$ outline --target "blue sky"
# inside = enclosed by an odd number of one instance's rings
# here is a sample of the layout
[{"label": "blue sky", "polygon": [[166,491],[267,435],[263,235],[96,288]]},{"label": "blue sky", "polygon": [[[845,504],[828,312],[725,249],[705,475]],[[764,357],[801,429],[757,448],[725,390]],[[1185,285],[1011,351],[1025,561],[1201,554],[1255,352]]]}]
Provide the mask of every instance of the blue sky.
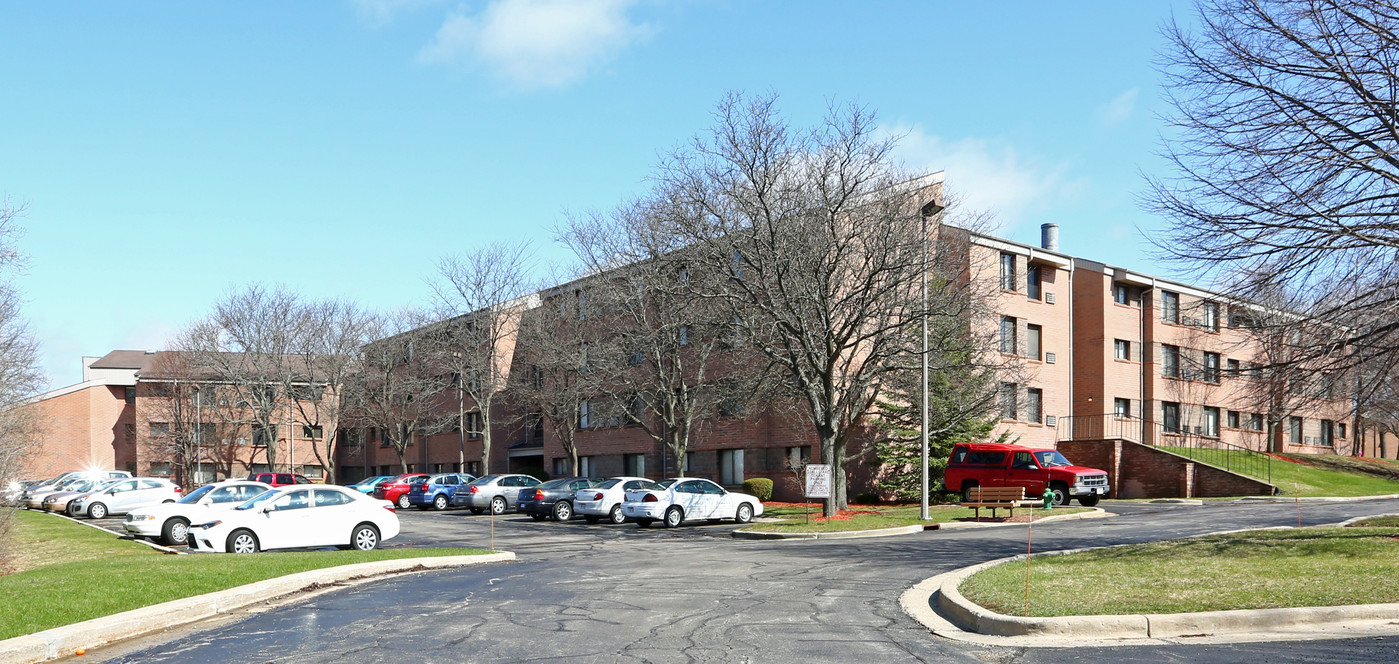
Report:
[{"label": "blue sky", "polygon": [[566,212],[606,208],[642,190],[659,154],[708,126],[713,105],[727,90],[779,93],[784,112],[798,125],[818,121],[830,99],[874,108],[888,130],[906,135],[899,154],[909,168],[939,171],[976,206],[998,212],[1002,236],[1035,243],[1040,222],[1058,222],[1066,252],[1162,274],[1139,235],[1160,225],[1136,206],[1142,172],[1164,168],[1154,153],[1162,108],[1159,76],[1153,68],[1161,21],[1189,10],[1182,2],[778,2],[658,0],[553,0],[176,3],[37,3],[4,0],[0,7],[0,195],[29,204],[20,247],[30,258],[20,282],[52,387],[78,381],[81,357],[120,348],[157,348],[239,283],[283,283],[311,297],[346,296],[381,310],[427,303],[434,264],[440,255],[498,239],[534,238],[546,261],[568,257],[550,242],[550,230]]}]

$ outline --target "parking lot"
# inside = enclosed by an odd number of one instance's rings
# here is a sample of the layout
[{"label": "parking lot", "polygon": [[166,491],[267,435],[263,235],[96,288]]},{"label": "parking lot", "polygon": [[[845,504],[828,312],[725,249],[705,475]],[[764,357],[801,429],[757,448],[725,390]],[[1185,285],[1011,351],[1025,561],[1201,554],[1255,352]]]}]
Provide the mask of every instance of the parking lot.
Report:
[{"label": "parking lot", "polygon": [[[933,574],[1025,551],[1024,527],[931,532],[882,539],[777,542],[738,540],[728,536],[734,524],[685,526],[671,529],[533,521],[517,514],[494,518],[456,511],[438,512],[401,511],[404,533],[387,546],[489,546],[493,523],[497,548],[518,552],[518,562],[475,569],[423,573],[368,583],[245,617],[233,623],[167,635],[163,640],[99,654],[93,661],[152,662],[398,662],[407,654],[424,662],[455,661],[506,662],[555,660],[613,662],[781,661],[980,662],[1084,662],[1393,661],[1391,644],[1371,639],[1118,648],[1076,649],[1070,658],[1062,650],[1002,649],[939,640],[902,612],[897,599],[911,585]],[[1048,523],[1033,529],[1036,551],[1158,540],[1239,528],[1296,525],[1297,511],[1292,504],[1215,503],[1196,507],[1106,503],[1118,518]],[[1302,505],[1304,525],[1333,523],[1355,515],[1399,512],[1399,500]]]}]

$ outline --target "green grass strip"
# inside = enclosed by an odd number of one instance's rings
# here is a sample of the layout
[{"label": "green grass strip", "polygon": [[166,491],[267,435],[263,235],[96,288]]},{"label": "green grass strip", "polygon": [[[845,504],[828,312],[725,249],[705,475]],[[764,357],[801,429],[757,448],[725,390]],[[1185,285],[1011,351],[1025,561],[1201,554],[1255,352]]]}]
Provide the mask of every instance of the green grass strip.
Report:
[{"label": "green grass strip", "polygon": [[35,558],[46,558],[50,561],[0,578],[0,640],[178,599],[221,590],[299,572],[356,563],[406,558],[488,554],[483,549],[386,549],[367,552],[351,551],[272,552],[253,555],[201,554],[181,556],[162,554],[149,548],[58,517],[28,512],[17,513],[10,546],[43,546],[39,551],[19,549],[16,553],[32,563]]},{"label": "green grass strip", "polygon": [[[1399,554],[1399,528],[1308,528],[1249,532],[1114,548],[1057,556],[1032,557],[1030,564],[1030,615],[1038,617],[1078,615],[1111,615],[1343,605],[1399,602],[1399,578],[1393,564]],[[1026,570],[1024,561],[999,565],[980,572],[962,582],[961,593],[980,605],[1010,615],[1025,615]]]},{"label": "green grass strip", "polygon": [[[802,514],[803,506],[766,508],[763,517],[784,518],[788,520],[777,523],[762,523],[751,526],[745,530],[761,532],[796,533],[818,533],[855,531],[897,527],[928,523],[944,523],[975,516],[974,510],[955,506],[930,506],[930,520],[926,521],[919,519],[919,506],[854,508],[858,510],[870,509],[877,510],[878,514],[855,514],[849,519],[836,519],[820,522],[813,520],[821,514],[820,508],[813,503],[811,514],[813,521],[807,524]],[[1033,511],[1037,520],[1045,517],[1090,511],[1086,508],[1061,508],[1048,511],[1037,509]],[[1030,509],[1016,508],[1015,513],[1017,517],[1030,515]],[[983,508],[980,513],[986,521],[990,521],[991,512],[989,508]],[[1006,516],[1009,511],[999,508],[995,513],[999,516]]]},{"label": "green grass strip", "polygon": [[[1399,469],[1391,465],[1330,455],[1287,455],[1304,463],[1298,463],[1277,459],[1271,461],[1271,477],[1267,476],[1261,465],[1252,463],[1234,467],[1235,471],[1273,484],[1286,496],[1311,497],[1345,497],[1399,494]],[[1221,468],[1226,466],[1224,450],[1163,447],[1163,449]]]}]

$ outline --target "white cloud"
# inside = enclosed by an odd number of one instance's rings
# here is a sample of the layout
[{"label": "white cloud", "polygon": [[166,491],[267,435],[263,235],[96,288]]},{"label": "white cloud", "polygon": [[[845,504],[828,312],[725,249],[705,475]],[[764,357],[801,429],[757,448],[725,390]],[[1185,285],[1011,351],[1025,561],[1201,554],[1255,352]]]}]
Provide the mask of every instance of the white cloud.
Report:
[{"label": "white cloud", "polygon": [[1098,109],[1097,116],[1102,123],[1108,125],[1116,125],[1126,120],[1132,115],[1139,92],[1139,88],[1132,88],[1115,97],[1106,104]]},{"label": "white cloud", "polygon": [[484,10],[473,16],[456,11],[447,17],[433,40],[418,53],[419,62],[482,67],[520,88],[558,87],[570,84],[617,57],[626,47],[651,33],[650,26],[634,22],[627,14],[635,0],[493,0]]},{"label": "white cloud", "polygon": [[354,6],[357,18],[362,22],[370,26],[379,27],[389,24],[399,15],[416,10],[420,8],[436,4],[441,4],[444,0],[351,0],[351,4]]},{"label": "white cloud", "polygon": [[1067,199],[1073,198],[1085,185],[1084,180],[1069,179],[1066,165],[1023,155],[1004,142],[978,138],[947,139],[926,133],[920,125],[893,125],[882,128],[887,134],[901,136],[896,156],[909,168],[919,173],[945,170],[948,189],[959,198],[964,209],[989,212],[997,216],[1004,232],[1009,232],[1022,223],[1054,220],[1035,218],[1040,213]]}]

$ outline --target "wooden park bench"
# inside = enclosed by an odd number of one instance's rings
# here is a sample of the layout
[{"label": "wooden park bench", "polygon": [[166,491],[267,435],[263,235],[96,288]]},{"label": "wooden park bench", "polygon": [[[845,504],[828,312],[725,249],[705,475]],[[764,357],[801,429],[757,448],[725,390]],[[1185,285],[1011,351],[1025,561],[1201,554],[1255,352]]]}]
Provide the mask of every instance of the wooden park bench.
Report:
[{"label": "wooden park bench", "polygon": [[1008,509],[1012,519],[1015,507],[1029,507],[1040,504],[1040,501],[1030,500],[1025,500],[1024,487],[973,487],[969,489],[971,499],[962,503],[962,507],[971,507],[975,509],[976,521],[980,518],[979,512],[980,508],[990,508],[992,512],[992,518],[995,518],[997,509]]}]

